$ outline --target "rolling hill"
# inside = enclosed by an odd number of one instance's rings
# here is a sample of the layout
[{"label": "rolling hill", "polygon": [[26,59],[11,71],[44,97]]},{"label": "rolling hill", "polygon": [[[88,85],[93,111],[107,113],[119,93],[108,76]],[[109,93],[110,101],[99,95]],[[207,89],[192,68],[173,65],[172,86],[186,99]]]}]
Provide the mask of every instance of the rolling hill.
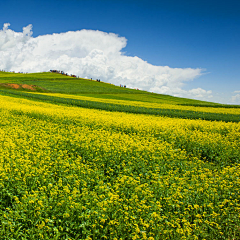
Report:
[{"label": "rolling hill", "polygon": [[117,86],[97,81],[65,76],[55,73],[43,73],[23,74],[0,72],[0,239],[54,239],[116,240],[141,239],[154,240],[171,239],[175,240],[184,239],[240,239],[240,200],[239,196],[240,188],[240,107],[224,105],[151,93]]}]

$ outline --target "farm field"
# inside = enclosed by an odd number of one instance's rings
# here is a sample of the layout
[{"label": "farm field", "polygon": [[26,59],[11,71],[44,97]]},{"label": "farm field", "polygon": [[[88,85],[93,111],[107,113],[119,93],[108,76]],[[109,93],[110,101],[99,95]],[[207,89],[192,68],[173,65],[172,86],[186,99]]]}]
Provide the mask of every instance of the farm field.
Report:
[{"label": "farm field", "polygon": [[[46,92],[19,90],[0,88],[0,239],[142,239],[240,239],[240,123],[240,106],[231,106],[155,94],[119,87],[113,85],[69,77],[65,80],[55,80],[61,75],[48,73],[34,74],[0,73],[0,83],[26,84],[39,86],[45,88]],[[74,83],[75,93],[69,91]]]},{"label": "farm field", "polygon": [[[95,80],[92,81],[81,78],[77,79],[72,77],[54,73],[31,73],[27,74],[4,72],[0,72],[0,83],[10,83],[23,84],[36,85],[43,88],[48,92],[55,93],[73,94],[75,95],[88,96],[96,98],[113,99],[121,100],[136,101],[158,103],[163,103],[193,106],[223,107],[226,108],[232,107],[235,108],[239,108],[240,106],[234,105],[227,105],[215,103],[196,100],[184,98],[180,98],[167,95],[149,93],[145,91],[140,91],[133,89],[119,87],[114,85],[101,82],[100,83]],[[0,89],[4,88],[0,84]]]}]

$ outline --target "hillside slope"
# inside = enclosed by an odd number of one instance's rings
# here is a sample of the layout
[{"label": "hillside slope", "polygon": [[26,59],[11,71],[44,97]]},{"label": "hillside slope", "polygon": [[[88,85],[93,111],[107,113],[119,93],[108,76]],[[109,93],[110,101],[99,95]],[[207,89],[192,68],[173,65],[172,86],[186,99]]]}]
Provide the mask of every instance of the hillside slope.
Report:
[{"label": "hillside slope", "polygon": [[63,76],[52,73],[22,74],[8,73],[0,73],[0,239],[30,240],[34,239],[111,240],[134,240],[138,239],[153,240],[206,239],[210,240],[221,239],[240,239],[239,195],[240,189],[240,106],[229,106],[151,93],[124,88],[100,82]]},{"label": "hillside slope", "polygon": [[44,72],[46,73],[32,73],[24,74],[20,73],[0,72],[0,83],[11,83],[22,84],[35,85],[43,88],[48,91],[56,93],[77,94],[92,94],[96,97],[111,98],[115,99],[132,100],[152,102],[161,102],[179,104],[202,105],[219,105],[219,104],[208,102],[183,98],[174,97],[167,95],[157,94],[151,93],[144,91],[120,87],[110,84],[102,82],[98,82],[94,80],[79,78],[75,78],[56,73]]},{"label": "hillside slope", "polygon": [[232,105],[226,105],[184,98],[180,98],[167,95],[158,94],[116,86],[111,84],[96,81],[96,80],[85,79],[67,76],[57,73],[34,73],[26,74],[16,73],[0,72],[0,94],[31,99],[36,99],[39,101],[46,101],[57,104],[64,104],[110,111],[114,111],[156,115],[181,118],[198,119],[240,122],[240,106]]}]

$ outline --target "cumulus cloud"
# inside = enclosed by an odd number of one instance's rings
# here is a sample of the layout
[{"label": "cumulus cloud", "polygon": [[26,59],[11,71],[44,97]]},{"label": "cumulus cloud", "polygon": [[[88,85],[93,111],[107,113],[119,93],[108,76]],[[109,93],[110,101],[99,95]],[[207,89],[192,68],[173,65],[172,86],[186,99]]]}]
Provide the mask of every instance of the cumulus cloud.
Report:
[{"label": "cumulus cloud", "polygon": [[126,56],[121,50],[127,46],[127,39],[116,34],[112,33],[106,33],[101,31],[89,30],[71,31],[64,33],[44,35],[36,37],[32,37],[32,25],[25,26],[22,32],[16,32],[8,28],[11,24],[5,23],[2,30],[0,30],[0,69],[27,72],[48,71],[52,69],[60,70],[86,78],[100,79],[103,81],[118,85],[121,84],[126,85],[131,88],[137,88],[153,92],[193,98],[204,99],[211,97],[212,92],[199,88],[186,91],[182,89],[185,83],[193,80],[202,74],[202,69],[182,68],[171,68],[167,66],[155,66],[137,57]]}]

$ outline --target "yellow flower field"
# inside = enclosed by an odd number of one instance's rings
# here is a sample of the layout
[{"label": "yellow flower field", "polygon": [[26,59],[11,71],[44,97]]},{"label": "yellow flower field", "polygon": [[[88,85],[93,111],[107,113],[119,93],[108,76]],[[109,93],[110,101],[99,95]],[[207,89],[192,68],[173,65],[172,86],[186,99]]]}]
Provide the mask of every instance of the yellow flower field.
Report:
[{"label": "yellow flower field", "polygon": [[0,225],[0,239],[142,239],[240,239],[240,160],[240,123],[193,120],[125,113],[113,112],[76,107],[65,106],[6,96],[0,96]]},{"label": "yellow flower field", "polygon": [[90,101],[95,101],[99,102],[116,104],[123,105],[139,107],[153,108],[168,109],[173,109],[187,111],[197,111],[214,113],[233,114],[239,115],[240,113],[240,108],[226,108],[202,107],[188,106],[176,105],[176,103],[169,104],[163,103],[151,103],[139,101],[134,101],[120,100],[101,98],[96,98],[92,97],[68,94],[58,93],[41,93],[35,92],[34,94],[46,95],[47,96],[59,97],[69,99],[83,100]]}]

